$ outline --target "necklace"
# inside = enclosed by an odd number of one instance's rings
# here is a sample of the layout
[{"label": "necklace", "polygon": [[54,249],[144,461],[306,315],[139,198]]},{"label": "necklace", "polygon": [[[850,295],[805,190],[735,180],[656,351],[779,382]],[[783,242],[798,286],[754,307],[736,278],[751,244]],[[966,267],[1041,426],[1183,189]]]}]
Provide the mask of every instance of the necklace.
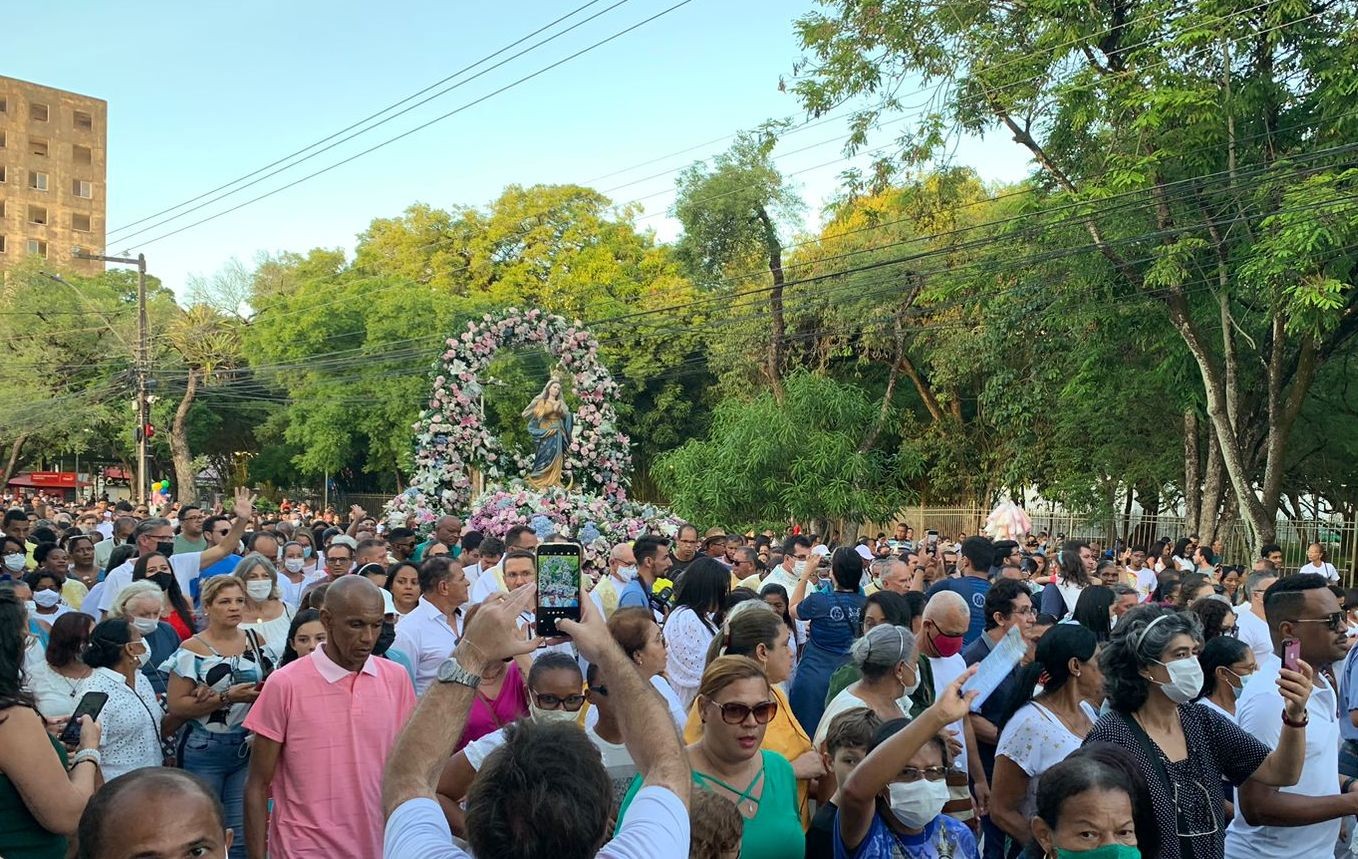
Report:
[{"label": "necklace", "polygon": [[[744,790],[740,789],[714,776],[695,768],[692,771],[693,780],[701,784],[708,783],[716,785],[734,795],[733,803],[744,819],[751,820],[757,815],[762,797],[753,797],[753,793],[760,788],[765,772],[762,753],[759,754],[759,765]],[[712,762],[704,752],[702,756],[710,766]]]}]

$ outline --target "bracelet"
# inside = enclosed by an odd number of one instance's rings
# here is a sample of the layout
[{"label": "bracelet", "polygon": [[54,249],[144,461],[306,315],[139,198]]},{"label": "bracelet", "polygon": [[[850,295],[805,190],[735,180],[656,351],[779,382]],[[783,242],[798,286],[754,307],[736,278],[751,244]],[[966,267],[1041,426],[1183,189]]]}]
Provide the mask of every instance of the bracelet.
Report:
[{"label": "bracelet", "polygon": [[81,763],[88,761],[92,763],[97,767],[102,766],[102,760],[101,753],[96,749],[87,749],[78,750],[72,758],[71,768]]},{"label": "bracelet", "polygon": [[1285,707],[1282,713],[1282,720],[1285,726],[1296,728],[1305,728],[1309,722],[1309,712],[1304,715],[1301,720],[1292,720],[1289,716]]}]

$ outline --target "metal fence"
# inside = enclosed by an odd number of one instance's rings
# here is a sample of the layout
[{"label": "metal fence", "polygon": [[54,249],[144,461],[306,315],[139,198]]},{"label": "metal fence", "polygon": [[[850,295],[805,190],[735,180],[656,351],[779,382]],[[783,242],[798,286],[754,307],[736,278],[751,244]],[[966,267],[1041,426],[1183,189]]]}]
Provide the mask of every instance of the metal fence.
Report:
[{"label": "metal fence", "polygon": [[[1129,517],[1118,516],[1111,530],[1108,522],[1081,516],[1056,508],[1027,509],[1034,533],[1063,534],[1069,539],[1098,540],[1106,549],[1116,539],[1125,539],[1130,545],[1149,544],[1162,537],[1173,539],[1188,535],[1192,529],[1182,517],[1162,514],[1150,517],[1136,511]],[[1285,568],[1296,569],[1307,562],[1306,551],[1310,543],[1317,542],[1326,547],[1328,561],[1336,566],[1344,583],[1354,584],[1355,561],[1358,557],[1358,522],[1340,519],[1296,520],[1281,518],[1277,522],[1276,542],[1283,550]],[[893,533],[896,522],[905,522],[913,528],[917,539],[929,528],[951,537],[962,534],[980,534],[990,510],[977,508],[937,507],[916,506],[903,509],[891,522],[863,524],[860,535],[875,536],[878,532]],[[1223,563],[1249,565],[1256,555],[1248,530],[1242,522],[1230,521],[1222,524],[1218,534],[1224,549]]]}]

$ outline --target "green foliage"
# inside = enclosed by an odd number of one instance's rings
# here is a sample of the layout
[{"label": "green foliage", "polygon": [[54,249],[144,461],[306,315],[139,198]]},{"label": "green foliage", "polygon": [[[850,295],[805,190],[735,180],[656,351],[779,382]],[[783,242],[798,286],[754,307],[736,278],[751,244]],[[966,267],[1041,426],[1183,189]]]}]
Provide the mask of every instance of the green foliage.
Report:
[{"label": "green foliage", "polygon": [[796,372],[786,379],[786,400],[780,405],[767,390],[746,401],[725,399],[715,408],[709,437],[691,440],[662,457],[656,473],[675,511],[693,521],[725,523],[729,527],[784,527],[790,517],[800,521],[822,516],[853,521],[889,517],[910,497],[901,460],[879,449],[860,451],[860,444],[876,418],[876,404],[863,389],[810,373]]}]

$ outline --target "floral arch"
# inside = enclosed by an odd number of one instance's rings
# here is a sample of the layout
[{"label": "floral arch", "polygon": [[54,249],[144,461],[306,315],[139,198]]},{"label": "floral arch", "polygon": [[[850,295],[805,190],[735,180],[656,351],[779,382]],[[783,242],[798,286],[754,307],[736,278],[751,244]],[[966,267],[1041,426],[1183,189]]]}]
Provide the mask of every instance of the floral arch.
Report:
[{"label": "floral arch", "polygon": [[614,406],[619,387],[598,357],[598,343],[588,331],[562,317],[535,309],[524,312],[511,308],[497,314],[485,314],[479,323],[471,321],[459,337],[450,337],[436,367],[430,399],[415,426],[415,471],[410,485],[446,510],[466,510],[474,490],[469,471],[475,467],[484,475],[487,486],[528,473],[532,458],[506,448],[485,426],[481,406],[483,372],[502,347],[539,346],[558,359],[561,369],[571,377],[572,394],[580,401],[574,412],[577,430],[566,451],[564,470],[565,483],[577,491],[593,493],[615,503],[624,501],[631,462],[628,437],[618,431]]}]

